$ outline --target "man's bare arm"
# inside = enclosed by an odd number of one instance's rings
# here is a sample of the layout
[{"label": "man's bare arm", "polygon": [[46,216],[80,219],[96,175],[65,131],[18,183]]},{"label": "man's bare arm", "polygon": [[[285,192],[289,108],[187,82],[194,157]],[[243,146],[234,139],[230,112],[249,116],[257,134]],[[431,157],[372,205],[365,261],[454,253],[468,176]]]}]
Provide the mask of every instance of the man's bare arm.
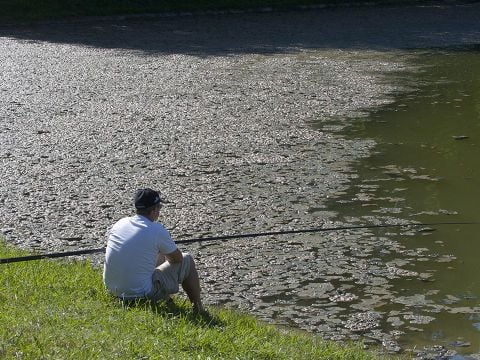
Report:
[{"label": "man's bare arm", "polygon": [[183,256],[180,250],[177,248],[176,250],[171,253],[165,255],[166,260],[171,263],[178,263],[182,262],[183,258]]}]

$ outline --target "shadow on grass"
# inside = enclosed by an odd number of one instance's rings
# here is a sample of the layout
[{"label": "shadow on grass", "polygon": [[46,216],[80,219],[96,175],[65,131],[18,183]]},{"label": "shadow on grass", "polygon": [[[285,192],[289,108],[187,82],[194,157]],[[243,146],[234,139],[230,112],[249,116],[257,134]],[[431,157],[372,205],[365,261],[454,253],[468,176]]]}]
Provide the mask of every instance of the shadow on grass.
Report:
[{"label": "shadow on grass", "polygon": [[167,301],[159,301],[155,302],[148,299],[122,300],[114,297],[113,301],[119,306],[127,310],[136,308],[137,309],[152,311],[154,314],[168,318],[183,318],[189,322],[201,327],[220,327],[224,325],[224,322],[217,316],[210,311],[206,311],[199,313],[193,311],[191,307],[187,304],[187,300],[182,300],[181,298],[171,299]]}]

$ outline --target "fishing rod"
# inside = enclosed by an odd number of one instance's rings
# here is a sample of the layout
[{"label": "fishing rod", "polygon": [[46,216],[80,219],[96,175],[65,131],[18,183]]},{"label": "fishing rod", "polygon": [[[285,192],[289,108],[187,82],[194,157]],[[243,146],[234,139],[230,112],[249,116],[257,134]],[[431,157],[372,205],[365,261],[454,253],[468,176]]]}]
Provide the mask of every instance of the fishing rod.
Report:
[{"label": "fishing rod", "polygon": [[[342,231],[360,229],[389,228],[392,227],[410,227],[427,226],[450,225],[465,225],[480,224],[479,222],[435,222],[431,223],[417,223],[395,224],[366,225],[333,227],[321,228],[312,228],[292,230],[288,230],[264,232],[226,235],[218,236],[196,238],[180,240],[176,241],[177,244],[181,243],[183,244],[190,243],[214,241],[225,241],[233,239],[252,238],[267,236],[292,234],[311,233]],[[44,259],[47,258],[57,258],[105,252],[106,248],[102,247],[103,248],[98,248],[78,250],[25,256],[20,257],[0,258],[0,264],[20,262]]]}]

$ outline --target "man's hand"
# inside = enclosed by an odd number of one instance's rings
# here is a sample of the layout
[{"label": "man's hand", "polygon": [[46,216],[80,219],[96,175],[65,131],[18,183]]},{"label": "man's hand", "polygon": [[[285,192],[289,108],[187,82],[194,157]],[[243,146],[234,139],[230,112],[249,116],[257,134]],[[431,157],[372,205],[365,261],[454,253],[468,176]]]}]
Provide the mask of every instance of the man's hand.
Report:
[{"label": "man's hand", "polygon": [[181,263],[183,259],[183,256],[181,251],[177,248],[176,250],[171,253],[165,255],[166,260],[170,263]]}]

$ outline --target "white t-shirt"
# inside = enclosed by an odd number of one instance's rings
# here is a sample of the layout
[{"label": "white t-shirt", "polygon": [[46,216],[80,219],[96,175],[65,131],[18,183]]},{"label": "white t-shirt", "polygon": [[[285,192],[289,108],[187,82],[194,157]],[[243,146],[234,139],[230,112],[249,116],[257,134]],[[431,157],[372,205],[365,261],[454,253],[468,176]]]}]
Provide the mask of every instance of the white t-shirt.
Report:
[{"label": "white t-shirt", "polygon": [[103,277],[106,287],[116,296],[127,299],[146,296],[152,290],[152,275],[156,265],[158,253],[169,254],[176,250],[177,246],[171,238],[169,233],[159,222],[154,222],[143,216],[137,215],[132,217],[127,217],[120,220],[108,231],[108,238]]}]

